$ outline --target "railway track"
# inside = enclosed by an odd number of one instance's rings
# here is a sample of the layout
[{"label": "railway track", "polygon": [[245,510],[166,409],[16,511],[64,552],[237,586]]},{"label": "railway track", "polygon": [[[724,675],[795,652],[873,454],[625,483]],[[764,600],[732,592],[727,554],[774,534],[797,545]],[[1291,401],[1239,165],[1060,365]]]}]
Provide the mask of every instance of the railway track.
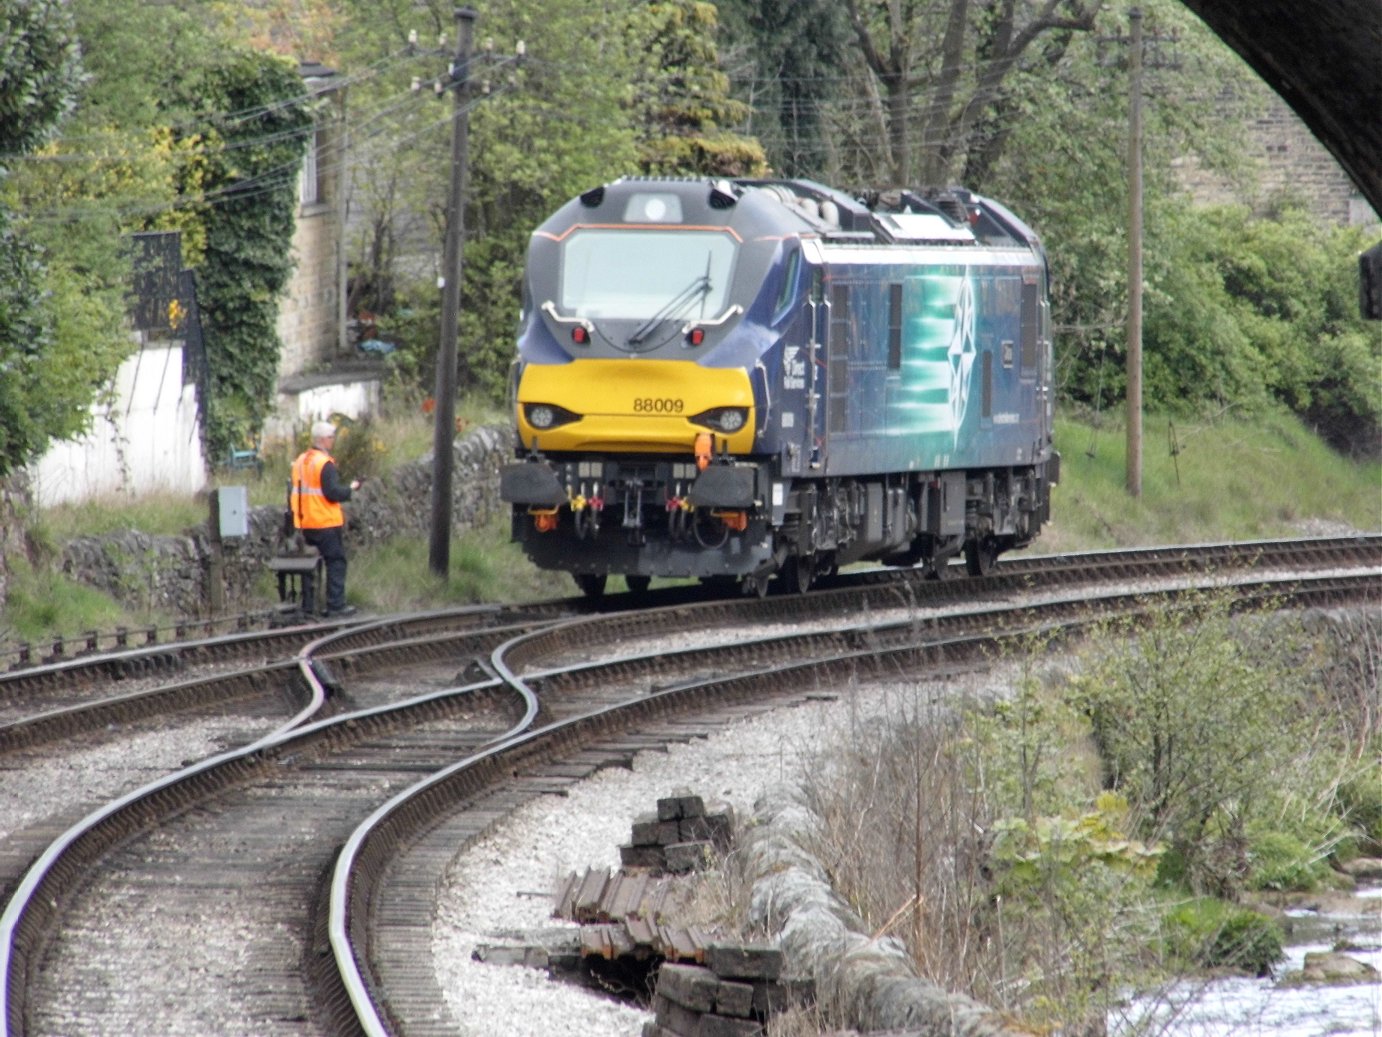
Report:
[{"label": "railway track", "polygon": [[[1082,624],[1101,611],[1141,608],[1140,596],[1079,591],[1036,603],[1022,588],[1057,582],[1039,573],[1119,567],[1119,581],[1139,565],[1134,551],[1062,566],[1057,562],[1000,566],[995,575],[965,584],[865,577],[811,597],[682,604],[577,618],[560,609],[466,620],[456,613],[353,626],[299,647],[293,660],[258,667],[268,685],[301,681],[305,708],[253,743],[219,754],[101,805],[52,840],[13,887],[0,922],[4,1033],[452,1033],[417,949],[438,872],[455,852],[523,800],[553,792],[604,766],[626,766],[633,752],[749,711],[766,709],[848,673],[959,663],[1012,630]],[[1342,571],[1326,576],[1245,580],[1239,595],[1326,602],[1377,594],[1382,538],[1307,543],[1308,566]],[[1290,547],[1266,544],[1150,553],[1146,563],[1165,580],[1287,566]],[[790,621],[795,631],[737,638],[728,648],[716,629],[757,630],[775,620]],[[111,999],[111,991],[155,990],[155,1005],[133,994]],[[208,948],[205,968],[188,959],[190,945]],[[680,638],[651,652],[617,647]],[[208,902],[225,924],[203,924]],[[247,680],[252,667],[210,680]],[[43,745],[74,737],[50,728]]]}]

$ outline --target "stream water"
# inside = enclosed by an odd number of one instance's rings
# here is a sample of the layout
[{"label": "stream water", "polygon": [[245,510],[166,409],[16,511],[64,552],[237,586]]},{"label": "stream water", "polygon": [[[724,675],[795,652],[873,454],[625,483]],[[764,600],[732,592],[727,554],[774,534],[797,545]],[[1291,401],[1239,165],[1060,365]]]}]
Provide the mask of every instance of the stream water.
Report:
[{"label": "stream water", "polygon": [[1274,978],[1231,977],[1179,984],[1154,999],[1135,1005],[1124,1020],[1109,1023],[1112,1034],[1148,1033],[1182,1037],[1382,1037],[1382,982],[1347,985],[1283,985],[1280,980],[1301,969],[1307,952],[1329,951],[1342,941],[1352,948],[1343,952],[1382,971],[1382,888],[1363,890],[1344,904],[1321,910],[1291,910],[1286,962],[1279,963]]}]

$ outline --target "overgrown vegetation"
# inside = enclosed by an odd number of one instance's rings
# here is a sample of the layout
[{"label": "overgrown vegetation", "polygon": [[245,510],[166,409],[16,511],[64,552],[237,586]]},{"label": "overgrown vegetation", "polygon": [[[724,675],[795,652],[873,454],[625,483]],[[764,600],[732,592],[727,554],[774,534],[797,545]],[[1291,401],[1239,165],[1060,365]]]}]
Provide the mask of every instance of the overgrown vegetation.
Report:
[{"label": "overgrown vegetation", "polygon": [[282,345],[276,329],[279,299],[295,264],[290,252],[297,211],[297,179],[313,120],[295,66],[274,55],[250,51],[226,55],[224,61],[189,76],[182,85],[195,111],[195,137],[210,156],[196,166],[198,195],[186,204],[200,213],[206,236],[206,254],[197,278],[208,374],[207,398],[202,401],[206,454],[213,464],[239,446],[255,441],[272,407]]},{"label": "overgrown vegetation", "polygon": [[41,251],[17,229],[3,190],[13,163],[40,146],[54,131],[58,122],[73,102],[83,74],[75,29],[67,6],[57,0],[5,0],[0,3],[0,479],[41,452],[50,438],[70,433],[81,426],[80,414],[91,397],[91,387],[80,378],[64,377],[66,363],[78,372],[89,371],[89,359],[55,341],[54,316],[42,304],[46,271]]},{"label": "overgrown vegetation", "polygon": [[[134,349],[126,313],[131,284],[129,234],[152,230],[182,232],[183,262],[196,273],[201,295],[209,376],[202,399],[208,457],[217,458],[256,433],[272,403],[281,347],[275,331],[279,295],[291,270],[297,172],[311,126],[295,61],[247,45],[227,4],[143,4],[133,0],[5,4],[4,27],[21,45],[0,48],[0,110],[13,115],[0,139],[0,293],[19,293],[0,329],[0,474],[40,457],[50,442],[82,432],[120,364]],[[42,271],[42,290],[34,290],[33,271]],[[68,112],[59,134],[53,120]]]},{"label": "overgrown vegetation", "polygon": [[1382,463],[1351,461],[1336,454],[1302,421],[1278,408],[1252,417],[1225,412],[1187,417],[1153,412],[1144,417],[1143,496],[1134,499],[1125,492],[1126,434],[1121,415],[1070,407],[1057,411],[1055,443],[1062,456],[1061,483],[1053,493],[1053,519],[1034,546],[1037,551],[1065,551],[1139,544],[1163,544],[1261,539],[1282,535],[1324,535],[1348,529],[1382,530],[1378,487],[1382,485]]},{"label": "overgrown vegetation", "polygon": [[1292,615],[1234,615],[1228,595],[1215,593],[1152,608],[1136,621],[1104,622],[1068,660],[1057,661],[1040,639],[1010,649],[993,685],[954,695],[954,686],[901,687],[885,696],[888,704],[839,732],[834,748],[803,767],[809,801],[822,822],[818,850],[836,887],[860,913],[867,929],[901,938],[922,973],[947,989],[965,991],[1040,1032],[1099,1032],[1123,1010],[1129,990],[1150,989],[1192,969],[1228,969],[1265,976],[1282,956],[1282,929],[1248,902],[1250,890],[1317,888],[1332,881],[1328,862],[1357,854],[1372,808],[1356,809],[1347,798],[1363,786],[1382,789],[1376,716],[1349,705],[1375,692],[1382,649],[1382,622],[1329,619],[1308,626]]}]

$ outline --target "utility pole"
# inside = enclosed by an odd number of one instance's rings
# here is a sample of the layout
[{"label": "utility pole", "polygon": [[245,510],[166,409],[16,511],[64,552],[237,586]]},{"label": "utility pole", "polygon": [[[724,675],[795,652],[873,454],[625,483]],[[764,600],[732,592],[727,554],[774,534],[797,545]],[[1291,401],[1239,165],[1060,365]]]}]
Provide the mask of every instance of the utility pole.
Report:
[{"label": "utility pole", "polygon": [[1128,283],[1129,307],[1127,333],[1127,379],[1126,402],[1127,412],[1126,489],[1131,497],[1140,498],[1142,489],[1142,349],[1143,262],[1142,249],[1143,223],[1143,174],[1142,161],[1143,139],[1142,114],[1143,30],[1141,9],[1133,8],[1130,12],[1130,68],[1131,90],[1129,144],[1129,214]]},{"label": "utility pole", "polygon": [[464,237],[464,200],[468,171],[468,85],[476,11],[467,7],[454,10],[457,28],[457,49],[447,82],[452,90],[454,107],[450,183],[442,272],[439,279],[442,295],[439,347],[436,371],[433,487],[429,563],[431,571],[444,579],[449,577],[455,426],[455,406],[457,371],[457,339]]}]

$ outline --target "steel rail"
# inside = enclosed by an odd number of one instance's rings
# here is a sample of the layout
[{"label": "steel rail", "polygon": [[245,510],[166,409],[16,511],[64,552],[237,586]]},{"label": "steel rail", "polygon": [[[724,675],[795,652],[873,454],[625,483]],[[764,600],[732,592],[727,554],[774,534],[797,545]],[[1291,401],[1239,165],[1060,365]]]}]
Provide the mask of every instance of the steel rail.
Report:
[{"label": "steel rail", "polygon": [[[158,816],[173,799],[172,789],[178,782],[206,793],[253,772],[294,745],[338,731],[368,723],[370,719],[397,715],[400,706],[382,706],[308,724],[304,713],[290,723],[303,725],[291,730],[283,728],[245,748],[222,754],[152,783],[91,814],[83,822],[64,833],[40,858],[21,881],[23,896],[17,892],[0,918],[0,1023],[10,1035],[21,1024],[19,1002],[11,993],[23,987],[19,974],[28,972],[27,948],[38,942],[43,919],[52,916],[64,890],[71,888],[77,856],[97,855],[116,837],[115,816],[122,813],[147,819]],[[304,680],[311,686],[319,704],[327,692],[312,661],[313,650],[345,638],[366,638],[367,631],[357,628],[331,635],[302,650],[299,662]],[[1356,595],[1360,586],[1376,593],[1376,574],[1371,572],[1353,577],[1334,577],[1330,589],[1310,592],[1317,595]],[[439,701],[459,692],[492,688],[499,684],[498,679],[463,688],[436,691],[409,701],[410,706]],[[1282,596],[1287,585],[1311,583],[1324,588],[1325,582],[1293,578],[1274,581],[1258,594]],[[933,647],[889,649],[894,653],[933,651]],[[661,689],[644,699],[661,701],[670,689]],[[878,651],[854,652],[856,659],[879,657]],[[43,909],[30,917],[31,906],[42,902]],[[506,653],[496,649],[497,663],[504,663]],[[381,621],[377,626],[387,626],[391,621]]]},{"label": "steel rail", "polygon": [[[717,709],[752,704],[768,709],[774,696],[798,696],[821,680],[850,679],[863,670],[891,674],[972,659],[999,644],[1041,631],[1060,639],[1113,616],[1135,614],[1151,607],[1153,601],[1193,597],[1200,587],[1177,587],[1137,593],[1118,593],[1076,602],[1067,600],[984,611],[969,623],[945,623],[954,630],[900,623],[920,635],[903,644],[863,646],[783,666],[777,660],[760,669],[727,677],[689,680],[614,703],[513,736],[425,778],[392,798],[353,832],[332,873],[329,937],[341,984],[357,1014],[355,1020],[337,1020],[341,1032],[390,1037],[387,991],[370,990],[365,928],[385,861],[410,829],[427,823],[492,783],[511,781],[528,762],[592,747],[600,740],[646,722],[701,710],[710,701]],[[1240,608],[1255,603],[1332,604],[1364,597],[1376,601],[1382,589],[1374,572],[1318,578],[1286,577],[1227,585]],[[1008,627],[995,621],[1003,611],[1017,617]],[[496,666],[509,666],[496,648]]]}]

